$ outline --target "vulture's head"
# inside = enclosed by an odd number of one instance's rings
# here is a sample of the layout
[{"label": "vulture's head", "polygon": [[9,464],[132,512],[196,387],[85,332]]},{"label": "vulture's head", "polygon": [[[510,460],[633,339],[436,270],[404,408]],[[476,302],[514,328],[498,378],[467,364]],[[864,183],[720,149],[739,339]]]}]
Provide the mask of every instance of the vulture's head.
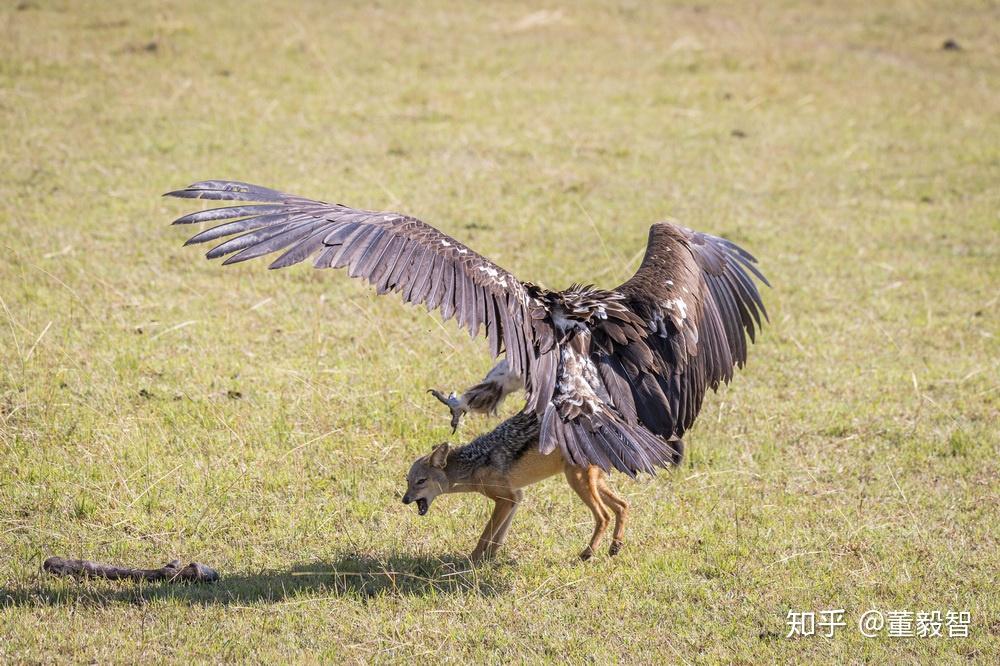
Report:
[{"label": "vulture's head", "polygon": [[429,509],[431,502],[440,494],[447,492],[450,485],[446,470],[448,455],[450,451],[449,443],[442,443],[429,454],[420,458],[414,462],[407,475],[407,489],[402,499],[404,504],[416,503],[419,515],[425,515]]}]

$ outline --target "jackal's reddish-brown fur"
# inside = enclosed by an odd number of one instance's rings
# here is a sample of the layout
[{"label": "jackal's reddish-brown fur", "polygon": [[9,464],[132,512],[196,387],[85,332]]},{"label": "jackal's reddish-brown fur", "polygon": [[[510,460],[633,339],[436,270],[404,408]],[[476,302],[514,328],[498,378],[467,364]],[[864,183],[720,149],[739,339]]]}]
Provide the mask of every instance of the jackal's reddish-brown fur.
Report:
[{"label": "jackal's reddish-brown fur", "polygon": [[570,486],[591,511],[595,521],[595,527],[588,545],[579,556],[586,560],[594,554],[614,514],[615,524],[610,554],[614,555],[621,549],[629,505],[609,487],[605,473],[595,465],[585,469],[566,462],[558,449],[547,455],[539,453],[537,419],[531,414],[521,413],[502,423],[494,430],[463,447],[452,449],[445,443],[414,463],[408,476],[408,489],[403,499],[404,503],[417,502],[423,514],[434,498],[441,494],[463,492],[476,492],[494,500],[494,509],[471,556],[473,560],[493,557],[503,543],[509,530],[514,514],[523,498],[522,488],[562,472]]}]

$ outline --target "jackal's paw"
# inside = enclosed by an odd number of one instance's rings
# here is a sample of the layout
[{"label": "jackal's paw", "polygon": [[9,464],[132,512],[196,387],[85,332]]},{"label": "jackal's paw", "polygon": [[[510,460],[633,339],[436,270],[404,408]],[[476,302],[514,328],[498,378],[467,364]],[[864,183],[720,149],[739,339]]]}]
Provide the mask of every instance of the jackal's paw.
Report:
[{"label": "jackal's paw", "polygon": [[613,556],[617,555],[620,551],[624,544],[622,540],[615,539],[612,542],[609,549],[609,555]]},{"label": "jackal's paw", "polygon": [[472,552],[469,556],[470,561],[474,564],[479,564],[493,559],[494,554],[487,551],[481,551],[477,549]]},{"label": "jackal's paw", "polygon": [[592,548],[589,546],[583,550],[579,555],[581,560],[586,561],[592,558],[594,553]]}]

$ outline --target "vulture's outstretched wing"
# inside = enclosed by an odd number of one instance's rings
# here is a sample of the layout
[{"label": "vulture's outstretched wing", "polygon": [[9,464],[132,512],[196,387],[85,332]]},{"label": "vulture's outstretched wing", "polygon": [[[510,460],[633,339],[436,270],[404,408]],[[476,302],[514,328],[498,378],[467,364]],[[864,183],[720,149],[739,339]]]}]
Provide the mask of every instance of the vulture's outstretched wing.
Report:
[{"label": "vulture's outstretched wing", "polygon": [[615,290],[626,297],[627,308],[646,323],[648,334],[644,339],[620,344],[596,335],[592,356],[613,403],[629,422],[637,421],[656,434],[666,437],[679,437],[694,423],[707,388],[730,382],[735,366],[742,367],[746,360],[748,336],[752,342],[766,312],[753,277],[770,286],[755,264],[757,259],[730,241],[667,223],[652,225],[645,256],[635,275]]},{"label": "vulture's outstretched wing", "polygon": [[394,213],[360,210],[337,204],[324,203],[241,182],[225,181],[203,181],[165,195],[182,198],[250,202],[261,202],[204,210],[178,218],[173,224],[220,223],[190,238],[186,244],[202,243],[232,237],[209,250],[206,256],[211,259],[227,256],[226,265],[282,251],[269,268],[282,268],[313,257],[316,268],[347,268],[350,276],[367,279],[381,293],[397,291],[405,301],[440,310],[445,321],[452,316],[475,337],[483,325],[494,358],[504,352],[515,374],[531,378],[538,342],[552,339],[551,327],[540,318],[531,316],[535,304],[524,285],[510,273],[435,228],[415,218]]},{"label": "vulture's outstretched wing", "polygon": [[540,418],[540,448],[544,454],[558,447],[572,464],[616,468],[631,475],[676,463],[679,451],[668,440],[679,438],[695,419],[706,388],[731,379],[734,365],[742,365],[746,357],[745,332],[752,339],[764,309],[750,273],[766,283],[750,256],[731,242],[664,223],[652,226],[645,258],[634,277],[612,292],[577,286],[558,293],[517,280],[513,275],[442,232],[414,218],[394,213],[368,211],[311,200],[240,182],[204,181],[167,195],[183,198],[254,202],[196,212],[179,218],[174,224],[219,223],[189,239],[188,244],[224,240],[206,253],[208,258],[226,257],[229,264],[283,251],[269,266],[277,269],[314,257],[315,267],[347,267],[350,276],[367,279],[381,293],[396,291],[408,302],[440,310],[445,320],[453,316],[474,336],[484,326],[493,356],[505,355],[513,375],[522,377],[528,397],[525,409]]},{"label": "vulture's outstretched wing", "polygon": [[540,447],[543,454],[559,448],[566,459],[575,464],[617,469],[632,475],[679,463],[684,446],[680,439],[695,420],[707,388],[731,380],[734,368],[746,362],[746,335],[752,340],[766,313],[753,279],[767,282],[754,265],[755,259],[732,242],[661,222],[651,227],[646,255],[634,277],[616,289],[608,291],[577,285],[561,292],[539,293],[556,328],[559,357],[555,387],[551,401],[540,410]]}]

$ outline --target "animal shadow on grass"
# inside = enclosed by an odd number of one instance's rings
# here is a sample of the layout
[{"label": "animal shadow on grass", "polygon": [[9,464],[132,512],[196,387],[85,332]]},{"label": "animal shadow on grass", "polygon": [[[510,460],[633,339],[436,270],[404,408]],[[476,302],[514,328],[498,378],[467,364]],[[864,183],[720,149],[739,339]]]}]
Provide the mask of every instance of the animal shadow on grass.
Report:
[{"label": "animal shadow on grass", "polygon": [[301,602],[328,597],[349,597],[362,600],[381,596],[410,597],[434,594],[462,594],[489,597],[503,595],[508,588],[493,567],[473,567],[467,558],[455,556],[429,557],[392,554],[381,557],[348,553],[336,559],[297,563],[286,569],[227,575],[223,570],[220,582],[213,584],[56,579],[41,573],[33,585],[0,590],[0,607],[30,607],[35,606],[143,604],[160,599],[205,606],[217,605],[238,606],[264,603]]}]

